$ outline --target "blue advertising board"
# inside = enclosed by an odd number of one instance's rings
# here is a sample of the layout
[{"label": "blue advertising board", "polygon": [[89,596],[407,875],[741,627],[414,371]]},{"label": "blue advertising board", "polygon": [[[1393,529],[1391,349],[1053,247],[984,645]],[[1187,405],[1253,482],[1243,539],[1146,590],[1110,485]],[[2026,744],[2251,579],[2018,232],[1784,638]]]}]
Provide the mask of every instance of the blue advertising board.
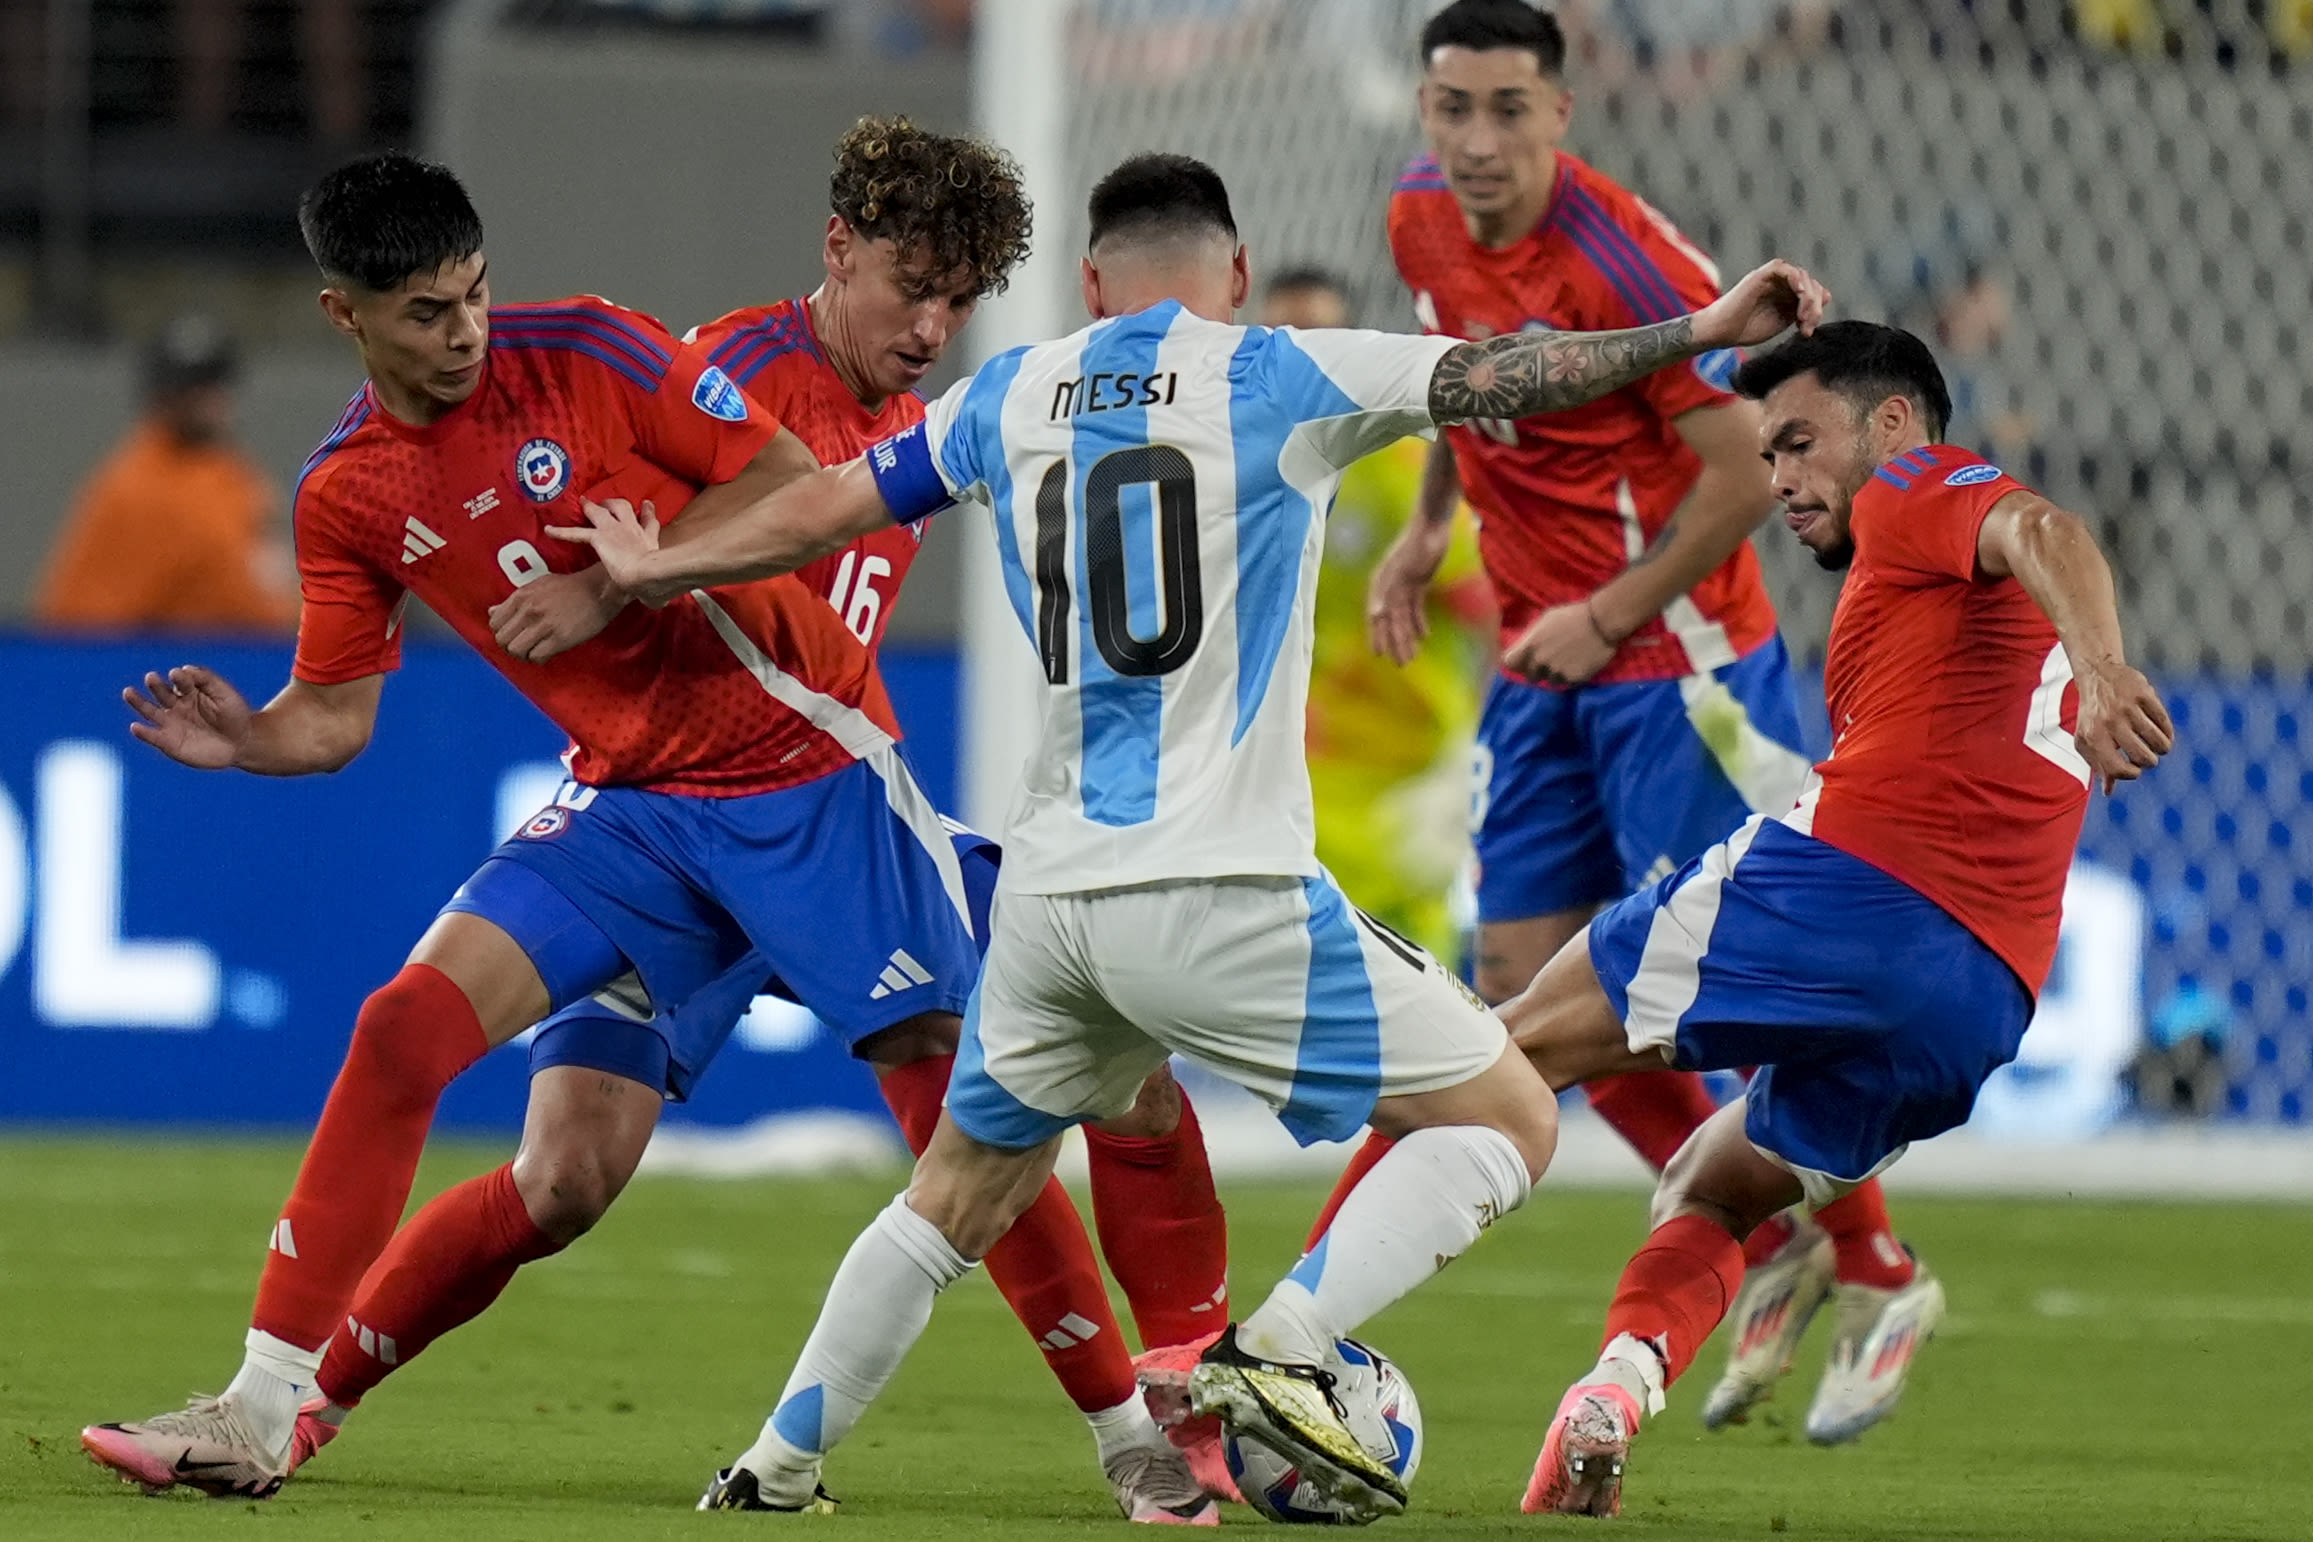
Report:
[{"label": "blue advertising board", "polygon": [[[309,1126],[336,1071],[362,998],[393,974],[437,909],[506,831],[545,803],[560,778],[561,735],[479,658],[455,645],[411,645],[404,669],[388,683],[373,744],[338,774],[282,780],[181,768],[131,738],[120,691],[148,669],[197,659],[261,702],[288,676],[286,648],[165,642],[78,644],[0,637],[0,675],[13,683],[8,730],[0,738],[0,1121]],[[768,1016],[742,1030],[680,1118],[717,1124],[800,1108],[882,1109],[869,1076],[807,1018]],[[907,753],[936,803],[953,806],[957,662],[951,652],[889,650],[885,676],[911,736]],[[439,1122],[449,1128],[518,1128],[527,1061],[519,1044],[493,1053],[450,1089]]]}]

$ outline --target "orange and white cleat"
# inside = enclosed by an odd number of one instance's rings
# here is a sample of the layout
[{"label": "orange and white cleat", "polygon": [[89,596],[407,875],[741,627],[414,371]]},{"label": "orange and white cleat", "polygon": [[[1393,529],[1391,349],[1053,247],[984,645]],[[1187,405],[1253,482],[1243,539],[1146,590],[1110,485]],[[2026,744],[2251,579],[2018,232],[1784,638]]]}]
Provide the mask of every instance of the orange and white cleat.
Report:
[{"label": "orange and white cleat", "polygon": [[340,1434],[343,1419],[350,1409],[338,1409],[336,1420],[326,1417],[333,1406],[326,1397],[318,1395],[301,1405],[293,1433],[285,1476],[293,1475],[307,1462]]},{"label": "orange and white cleat", "polygon": [[1709,1429],[1744,1423],[1753,1407],[1771,1396],[1777,1381],[1790,1370],[1793,1354],[1806,1329],[1832,1290],[1835,1276],[1834,1250],[1829,1236],[1811,1222],[1803,1221],[1792,1237],[1765,1262],[1748,1271],[1726,1321],[1732,1344],[1725,1368],[1704,1399],[1701,1422]]},{"label": "orange and white cleat", "polygon": [[1146,1405],[1154,1421],[1181,1453],[1206,1493],[1223,1502],[1242,1503],[1242,1498],[1227,1468],[1223,1445],[1223,1427],[1217,1415],[1196,1415],[1189,1406],[1189,1378],[1203,1352],[1219,1337],[1218,1331],[1188,1343],[1151,1349],[1135,1357],[1133,1363]]},{"label": "orange and white cleat", "polygon": [[1557,1410],[1520,1507],[1524,1513],[1610,1517],[1620,1514],[1620,1495],[1629,1446],[1641,1423],[1640,1403],[1628,1390],[1612,1381],[1590,1381],[1569,1388]]},{"label": "orange and white cleat", "polygon": [[1940,1283],[1917,1258],[1913,1280],[1894,1290],[1844,1283],[1835,1292],[1836,1327],[1832,1350],[1806,1419],[1805,1432],[1809,1441],[1826,1446],[1854,1440],[1893,1411],[1904,1390],[1910,1367],[1919,1348],[1931,1339],[1945,1312],[1945,1295]]}]

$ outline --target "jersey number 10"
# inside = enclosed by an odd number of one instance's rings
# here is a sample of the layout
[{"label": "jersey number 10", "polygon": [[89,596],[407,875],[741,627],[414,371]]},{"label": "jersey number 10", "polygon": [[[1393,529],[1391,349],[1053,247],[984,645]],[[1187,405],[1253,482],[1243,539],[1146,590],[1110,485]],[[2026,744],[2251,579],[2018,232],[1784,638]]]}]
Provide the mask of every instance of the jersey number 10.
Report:
[{"label": "jersey number 10", "polygon": [[[1117,676],[1161,676],[1181,668],[1197,650],[1204,626],[1194,469],[1186,454],[1173,446],[1152,445],[1114,451],[1095,462],[1086,476],[1084,562],[1088,581],[1087,610],[1093,641],[1103,661]],[[1037,638],[1047,681],[1060,686],[1070,682],[1072,585],[1069,570],[1069,463],[1060,459],[1047,470],[1037,489],[1035,574],[1039,593]],[[1132,485],[1150,486],[1156,515],[1155,553],[1161,628],[1153,638],[1138,637],[1131,628],[1121,492]]]}]

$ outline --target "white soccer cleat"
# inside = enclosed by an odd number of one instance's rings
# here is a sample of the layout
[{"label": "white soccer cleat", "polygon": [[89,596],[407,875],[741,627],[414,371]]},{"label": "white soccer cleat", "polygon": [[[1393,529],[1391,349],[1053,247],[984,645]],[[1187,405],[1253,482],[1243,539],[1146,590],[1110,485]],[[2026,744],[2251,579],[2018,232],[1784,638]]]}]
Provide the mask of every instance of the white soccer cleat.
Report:
[{"label": "white soccer cleat", "polygon": [[1835,1284],[1835,1253],[1830,1237],[1818,1227],[1804,1220],[1791,1238],[1764,1263],[1748,1271],[1727,1318],[1732,1344],[1726,1366],[1706,1397],[1700,1414],[1705,1427],[1713,1430],[1745,1422],[1752,1407],[1770,1398],[1776,1382],[1790,1370],[1796,1346]]},{"label": "white soccer cleat", "polygon": [[1908,1371],[1918,1348],[1932,1337],[1945,1311],[1945,1295],[1939,1281],[1915,1257],[1916,1275],[1908,1285],[1892,1290],[1848,1283],[1836,1287],[1836,1340],[1805,1422],[1808,1440],[1825,1446],[1854,1440],[1893,1411],[1905,1387]]},{"label": "white soccer cleat", "polygon": [[1168,1444],[1163,1446],[1136,1446],[1118,1453],[1103,1465],[1120,1511],[1128,1521],[1141,1524],[1211,1526],[1220,1525],[1218,1506],[1198,1480],[1182,1453]]},{"label": "white soccer cleat", "polygon": [[286,1458],[275,1458],[261,1447],[237,1406],[222,1397],[194,1396],[185,1408],[136,1423],[109,1423],[83,1428],[81,1443],[93,1460],[153,1494],[181,1484],[217,1497],[268,1499],[281,1485],[287,1471]]}]

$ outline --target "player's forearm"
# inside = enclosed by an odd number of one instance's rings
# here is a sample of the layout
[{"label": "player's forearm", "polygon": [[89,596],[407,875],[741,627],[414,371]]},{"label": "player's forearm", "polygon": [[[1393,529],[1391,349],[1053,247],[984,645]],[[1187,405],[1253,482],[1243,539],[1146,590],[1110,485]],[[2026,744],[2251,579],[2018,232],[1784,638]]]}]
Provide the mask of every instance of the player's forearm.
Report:
[{"label": "player's forearm", "polygon": [[1475,418],[1513,419],[1580,406],[1702,351],[1695,337],[1693,316],[1683,316],[1645,327],[1597,333],[1521,332],[1459,345],[1441,357],[1430,382],[1429,410],[1438,423],[1460,422]]},{"label": "player's forearm", "polygon": [[1749,467],[1734,468],[1706,462],[1693,487],[1653,542],[1626,570],[1592,594],[1592,615],[1604,635],[1619,642],[1647,624],[1677,597],[1690,591],[1741,545],[1771,509],[1772,497]]},{"label": "player's forearm", "polygon": [[2077,676],[2126,662],[2112,572],[2083,519],[2043,500],[2008,524],[1998,557],[2054,626]]},{"label": "player's forearm", "polygon": [[1416,517],[1421,526],[1437,528],[1449,525],[1459,504],[1460,486],[1457,461],[1451,444],[1441,434],[1429,448],[1417,494]]},{"label": "player's forearm", "polygon": [[[854,461],[790,483],[773,494],[664,544],[645,561],[643,579],[628,590],[646,603],[658,604],[690,590],[786,574],[844,547],[859,536],[891,521],[864,461]],[[681,532],[691,523],[687,515],[669,535]]]},{"label": "player's forearm", "polygon": [[253,774],[286,777],[334,772],[352,761],[367,746],[374,724],[376,691],[367,693],[367,710],[362,710],[361,693],[338,687],[316,687],[294,680],[263,708],[250,716],[247,735],[235,754],[234,767]]}]

